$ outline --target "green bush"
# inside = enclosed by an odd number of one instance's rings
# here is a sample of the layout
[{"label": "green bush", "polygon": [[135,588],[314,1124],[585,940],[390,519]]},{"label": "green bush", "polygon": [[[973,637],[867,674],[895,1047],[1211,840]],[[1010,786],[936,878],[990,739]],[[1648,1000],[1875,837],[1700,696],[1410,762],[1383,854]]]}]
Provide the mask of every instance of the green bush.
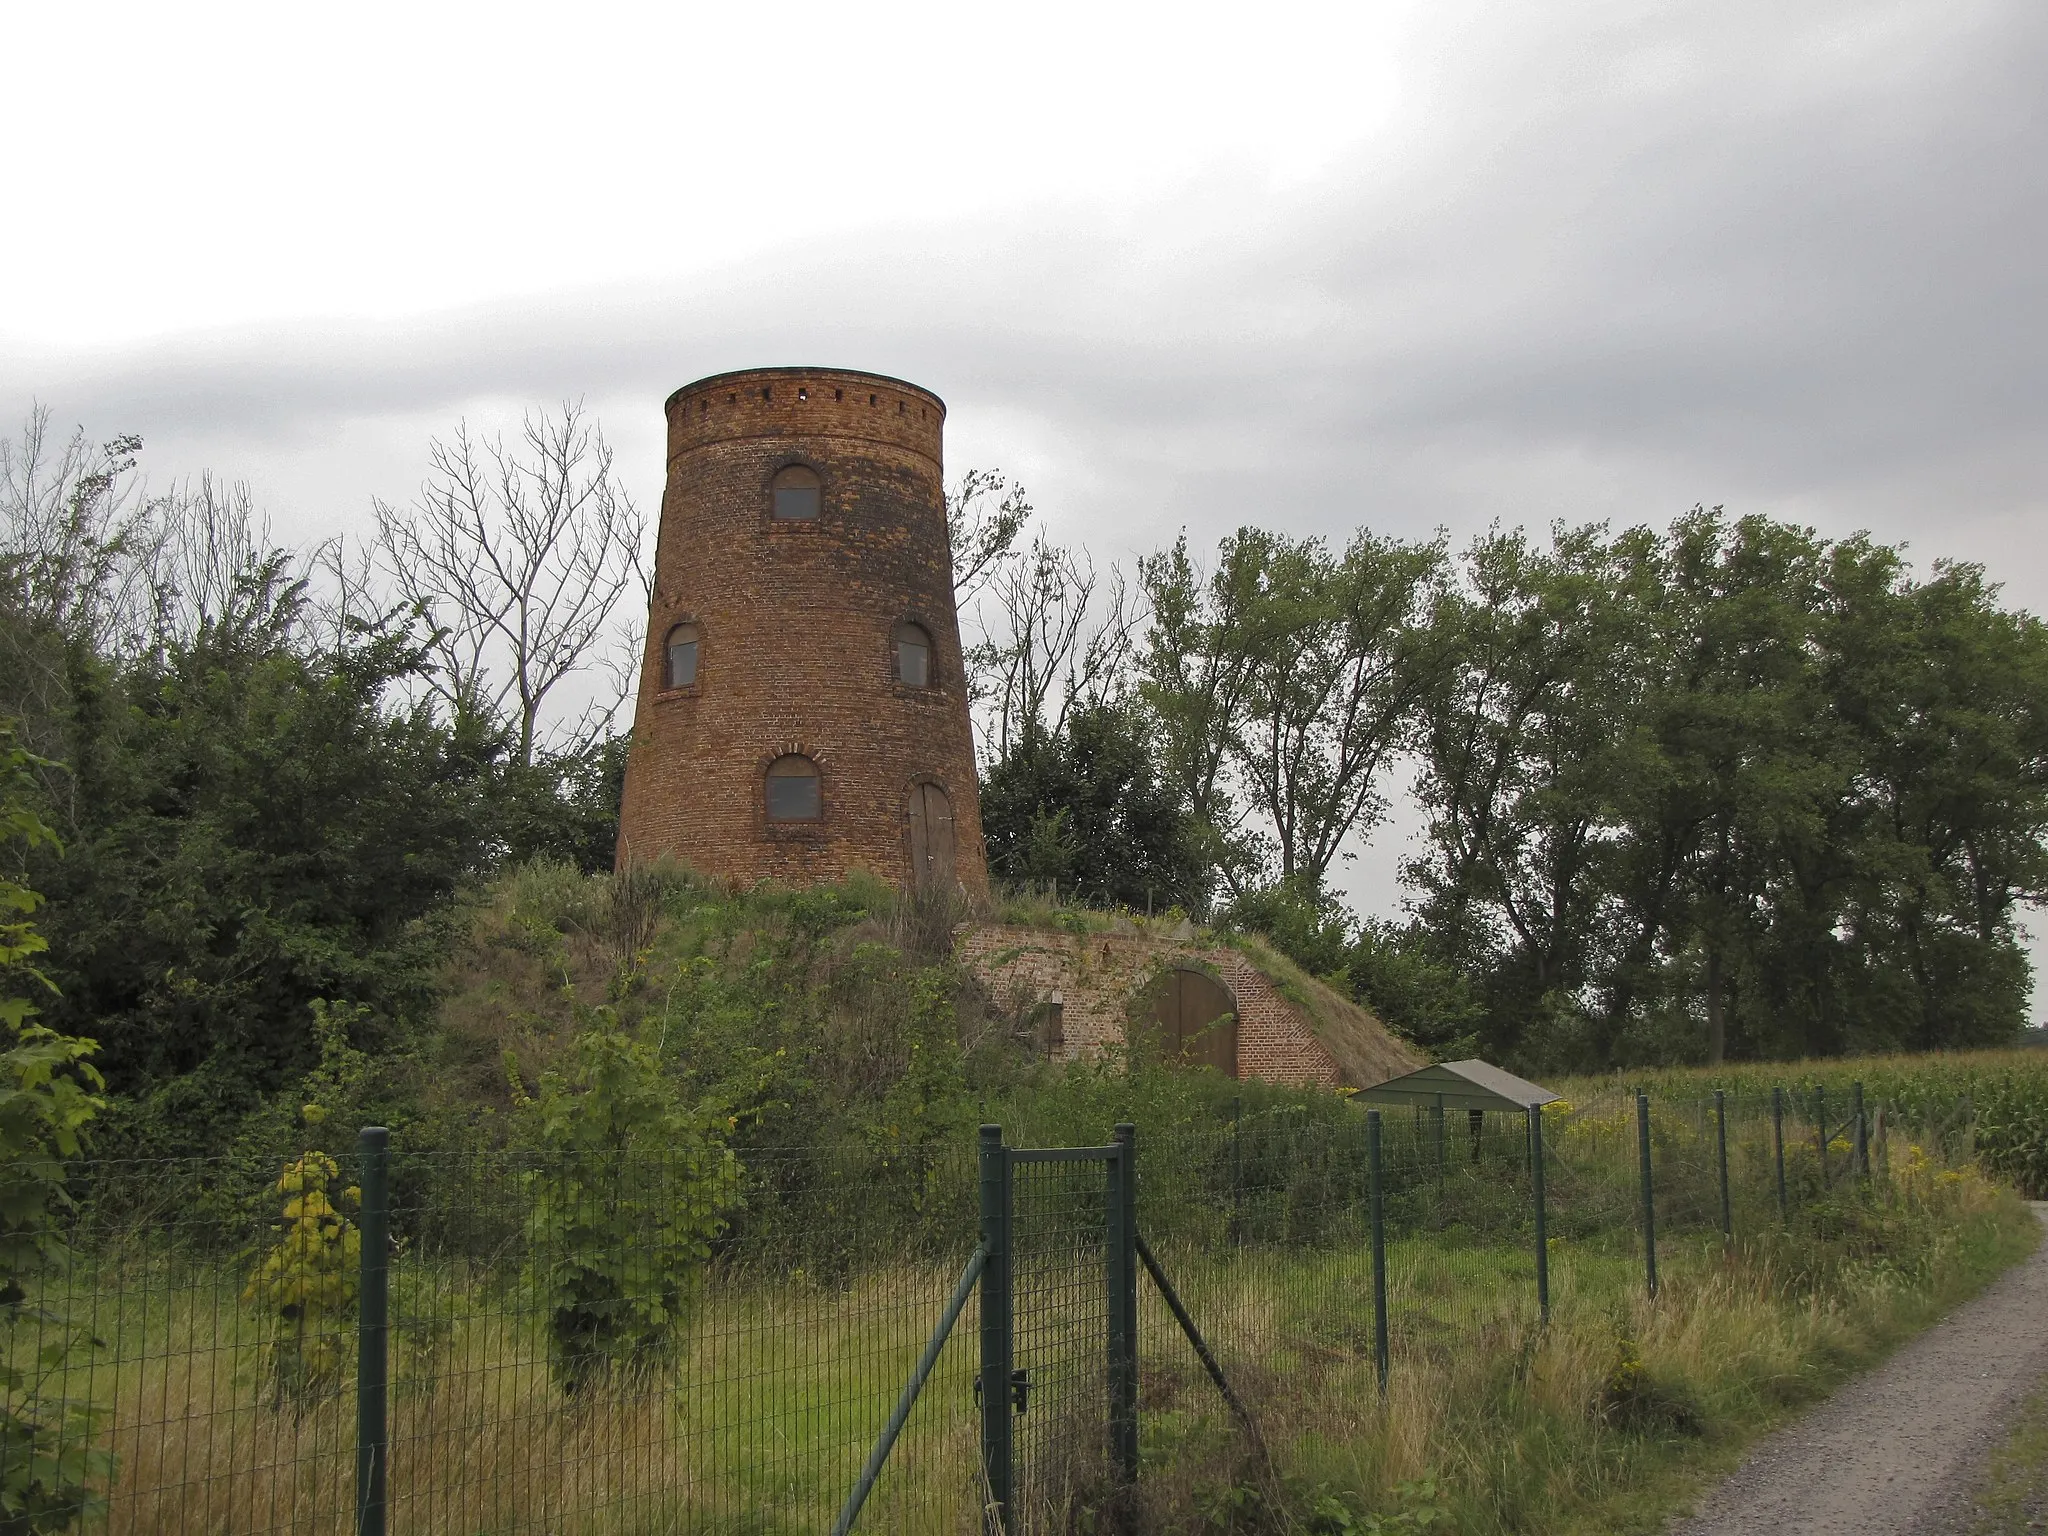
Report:
[{"label": "green bush", "polygon": [[737,1192],[739,1167],[723,1139],[730,1122],[711,1105],[685,1106],[654,1048],[630,1036],[602,1009],[594,1025],[577,1040],[571,1071],[543,1076],[538,1096],[525,1102],[540,1165],[525,1176],[534,1233],[528,1274],[547,1310],[551,1364],[559,1387],[572,1394],[608,1375],[639,1379],[673,1358],[692,1310],[699,1276]]},{"label": "green bush", "polygon": [[340,1168],[327,1154],[313,1150],[286,1165],[274,1189],[285,1197],[276,1241],[261,1258],[241,1298],[259,1310],[267,1331],[262,1368],[276,1408],[305,1409],[338,1391],[352,1354],[353,1339],[348,1324],[356,1310],[361,1252],[360,1231],[339,1207],[361,1203],[358,1188],[340,1189]]},{"label": "green bush", "polygon": [[[34,1022],[38,1009],[19,986],[55,991],[32,962],[48,947],[31,922],[42,898],[25,884],[0,871],[0,1030],[8,1044],[0,1053],[0,1536],[31,1536],[66,1531],[105,1507],[96,1486],[112,1479],[115,1458],[93,1444],[101,1417],[90,1402],[66,1396],[58,1384],[74,1355],[94,1342],[84,1331],[31,1299],[39,1278],[68,1264],[70,1255],[57,1223],[75,1207],[66,1180],[66,1163],[85,1150],[87,1129],[102,1107],[100,1075],[91,1063],[95,1041],[63,1035]],[[41,765],[14,743],[11,724],[0,720],[0,845],[55,846],[56,838],[29,808],[30,769]]]}]

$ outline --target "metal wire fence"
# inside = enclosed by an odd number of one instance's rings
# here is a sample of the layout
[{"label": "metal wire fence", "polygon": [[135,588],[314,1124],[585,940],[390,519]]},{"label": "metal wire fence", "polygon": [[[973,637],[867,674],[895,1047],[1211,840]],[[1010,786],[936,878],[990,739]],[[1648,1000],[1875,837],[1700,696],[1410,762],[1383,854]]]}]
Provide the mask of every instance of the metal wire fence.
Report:
[{"label": "metal wire fence", "polygon": [[[73,1459],[86,1530],[185,1536],[219,1533],[714,1533],[1059,1531],[1135,1518],[1136,1496],[1263,1454],[1263,1437],[1372,1404],[1390,1380],[1440,1369],[1458,1352],[1523,1349],[1552,1308],[1618,1275],[1652,1290],[1692,1256],[1762,1233],[1790,1233],[1843,1199],[1886,1201],[1913,1171],[1969,1156],[1969,1106],[1915,1117],[1810,1090],[1655,1102],[1622,1091],[1533,1115],[1298,1105],[1122,1134],[1086,1149],[943,1146],[855,1166],[835,1147],[775,1149],[741,1158],[714,1200],[703,1161],[675,1150],[553,1158],[503,1152],[418,1157],[397,1141],[279,1162],[90,1163],[72,1171],[80,1206],[61,1237],[71,1252],[10,1315],[7,1352],[46,1431],[36,1454]],[[990,1484],[992,1424],[1008,1439],[1002,1485]]]}]

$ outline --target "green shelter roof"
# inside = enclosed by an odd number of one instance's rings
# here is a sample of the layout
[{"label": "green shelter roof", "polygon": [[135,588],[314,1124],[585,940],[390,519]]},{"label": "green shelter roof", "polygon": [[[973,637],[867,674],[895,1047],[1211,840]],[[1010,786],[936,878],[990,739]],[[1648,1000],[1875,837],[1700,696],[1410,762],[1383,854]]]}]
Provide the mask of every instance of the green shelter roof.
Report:
[{"label": "green shelter roof", "polygon": [[1362,1090],[1354,1097],[1367,1103],[1435,1106],[1440,1102],[1445,1109],[1500,1111],[1519,1111],[1556,1101],[1559,1095],[1478,1059],[1430,1065]]}]

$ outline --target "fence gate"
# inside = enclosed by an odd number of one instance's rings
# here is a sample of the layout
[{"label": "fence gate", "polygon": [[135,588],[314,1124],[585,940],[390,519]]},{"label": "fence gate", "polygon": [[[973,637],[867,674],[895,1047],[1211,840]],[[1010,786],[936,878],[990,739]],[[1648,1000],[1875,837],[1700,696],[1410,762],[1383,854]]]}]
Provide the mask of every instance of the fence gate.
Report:
[{"label": "fence gate", "polygon": [[987,1263],[981,1284],[981,1399],[986,1530],[994,1536],[1052,1536],[1072,1530],[1084,1508],[1114,1531],[1128,1522],[1137,1470],[1136,1245],[1132,1127],[1121,1124],[1107,1146],[1046,1149],[1006,1148],[997,1127],[984,1127],[981,1141],[982,1221]]}]

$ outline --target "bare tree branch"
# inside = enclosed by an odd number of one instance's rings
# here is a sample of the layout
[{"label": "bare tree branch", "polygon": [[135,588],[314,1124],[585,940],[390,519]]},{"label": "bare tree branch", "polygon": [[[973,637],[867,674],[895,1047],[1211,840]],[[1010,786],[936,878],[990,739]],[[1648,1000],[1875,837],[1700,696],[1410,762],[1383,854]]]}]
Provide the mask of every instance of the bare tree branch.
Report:
[{"label": "bare tree branch", "polygon": [[50,430],[50,409],[36,405],[25,422],[20,441],[0,440],[0,598],[27,626],[84,639],[96,647],[124,649],[150,630],[149,593],[138,585],[150,546],[159,536],[157,506],[149,501],[134,468],[142,440],[130,435],[93,445],[80,428],[60,444]]},{"label": "bare tree branch", "polygon": [[1130,660],[1139,623],[1122,572],[1111,569],[1102,613],[1096,604],[1103,582],[1090,557],[1049,543],[1041,534],[1024,558],[999,565],[986,591],[999,621],[970,652],[970,667],[979,682],[979,698],[993,707],[988,746],[994,759],[1004,758],[1036,733],[1058,734],[1075,705],[1120,696],[1128,684]]},{"label": "bare tree branch", "polygon": [[998,573],[1018,559],[1016,543],[1034,510],[1022,486],[1011,484],[1000,471],[968,470],[945,498],[956,608],[969,607]]},{"label": "bare tree branch", "polygon": [[529,414],[512,449],[500,438],[479,442],[460,424],[452,441],[430,444],[431,472],[418,500],[406,509],[377,500],[378,550],[397,592],[435,624],[434,649],[441,667],[434,685],[452,711],[477,710],[512,725],[519,761],[530,762],[542,744],[544,711],[558,686],[577,673],[596,668],[614,684],[609,705],[588,706],[562,734],[577,744],[606,728],[631,688],[631,675],[601,661],[628,590],[645,593],[644,518],[616,477],[612,449],[578,403],[566,403],[559,417]]}]

